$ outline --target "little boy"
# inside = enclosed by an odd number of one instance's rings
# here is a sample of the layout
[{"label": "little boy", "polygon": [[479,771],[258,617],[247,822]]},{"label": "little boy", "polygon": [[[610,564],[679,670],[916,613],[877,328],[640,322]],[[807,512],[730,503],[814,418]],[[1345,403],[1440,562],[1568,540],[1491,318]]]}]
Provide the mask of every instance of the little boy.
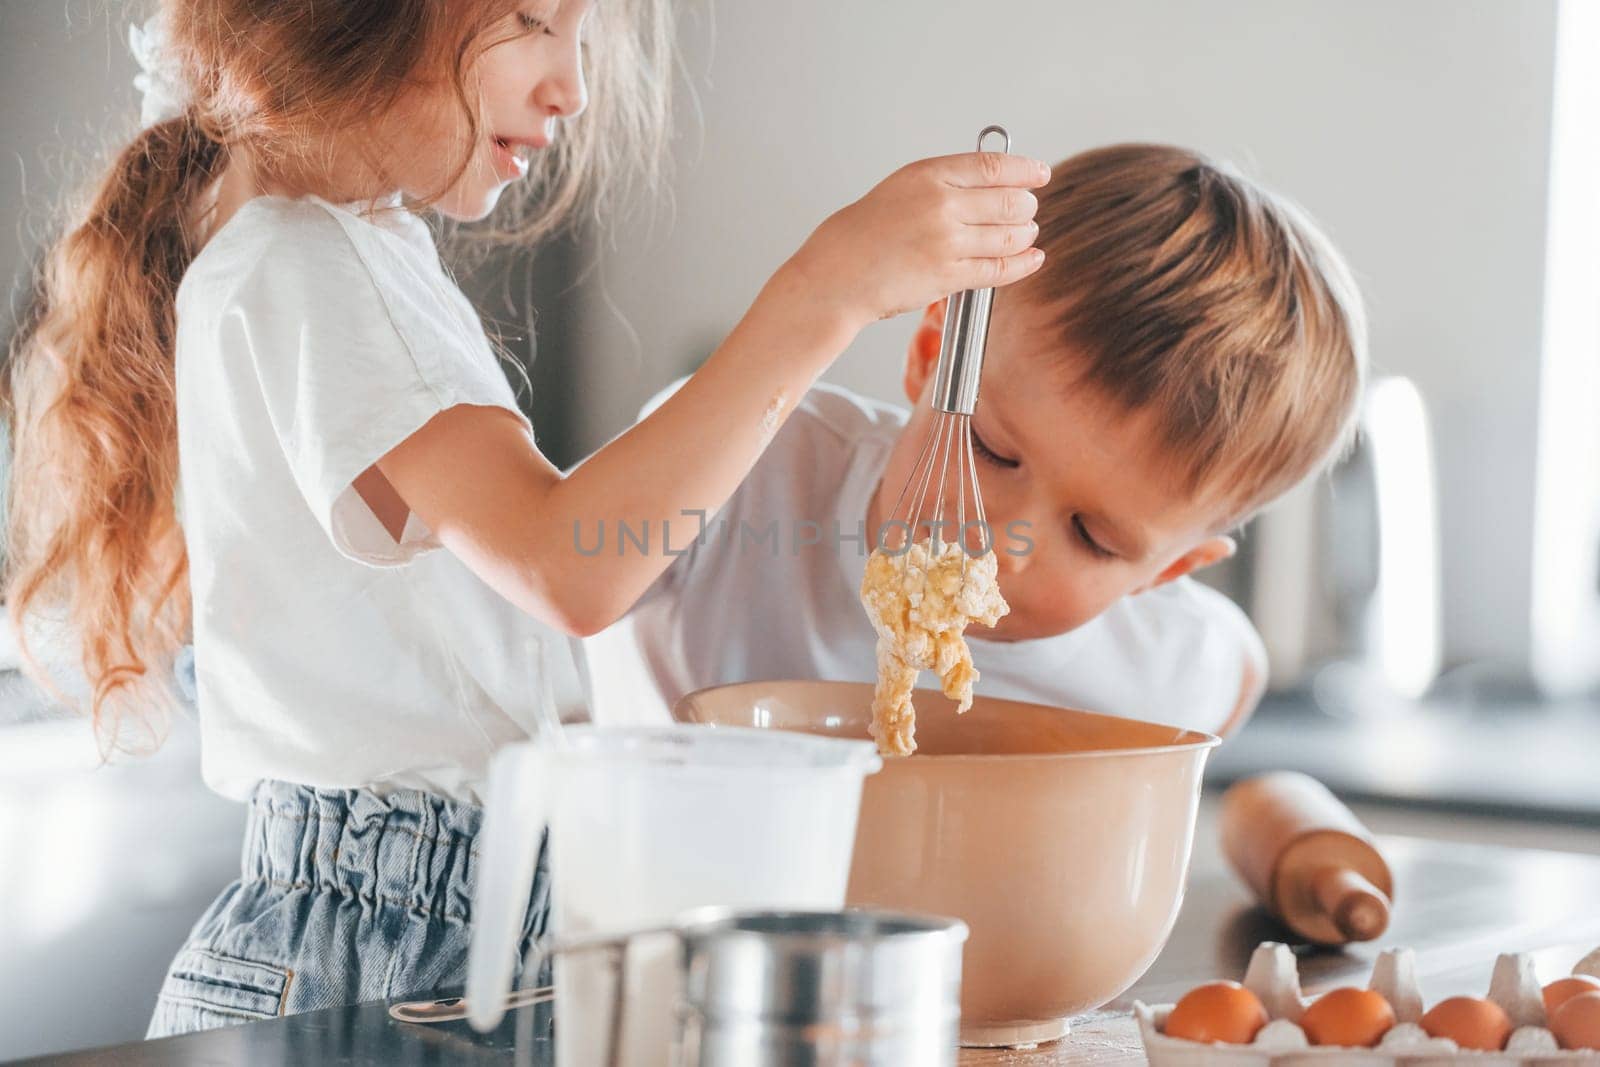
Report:
[{"label": "little boy", "polygon": [[[1365,328],[1359,295],[1339,254],[1304,214],[1233,172],[1183,148],[1122,144],[1080,154],[1057,166],[1036,214],[1046,265],[1030,279],[996,293],[971,439],[987,520],[994,531],[1001,593],[1011,609],[993,629],[967,629],[980,694],[1074,707],[1228,734],[1244,722],[1265,686],[1261,640],[1233,603],[1187,576],[1233,553],[1227,532],[1327,462],[1347,437],[1364,378]],[[667,549],[684,552],[625,620],[585,642],[595,671],[595,715],[602,722],[663,722],[672,703],[693,689],[728,682],[791,677],[874,682],[876,636],[859,599],[866,559],[915,463],[933,416],[928,396],[941,338],[943,302],[928,308],[909,346],[903,381],[911,412],[823,383],[806,395],[734,497],[717,515],[671,523]]]}]

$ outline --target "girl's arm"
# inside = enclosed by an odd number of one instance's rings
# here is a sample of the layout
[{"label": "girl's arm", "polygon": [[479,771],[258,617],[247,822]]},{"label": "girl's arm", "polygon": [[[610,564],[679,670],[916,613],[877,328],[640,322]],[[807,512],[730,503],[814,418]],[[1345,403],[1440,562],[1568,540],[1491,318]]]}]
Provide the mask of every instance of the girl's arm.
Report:
[{"label": "girl's arm", "polygon": [[[477,576],[525,611],[571,634],[586,635],[602,629],[626,612],[674,558],[660,547],[662,523],[673,522],[672,548],[684,548],[698,530],[690,511],[714,512],[731,496],[803,394],[865,325],[963,289],[1009,284],[1039,268],[1032,189],[1049,180],[1046,165],[1014,155],[971,154],[924,161],[897,172],[865,197],[829,219],[763,289],[750,310],[702,368],[658,409],[564,477],[540,454],[517,419],[501,409],[461,406],[443,412],[380,460],[376,469],[397,494]],[[650,552],[618,547],[617,523],[650,530]],[[604,550],[593,553],[600,522],[606,529]]]}]

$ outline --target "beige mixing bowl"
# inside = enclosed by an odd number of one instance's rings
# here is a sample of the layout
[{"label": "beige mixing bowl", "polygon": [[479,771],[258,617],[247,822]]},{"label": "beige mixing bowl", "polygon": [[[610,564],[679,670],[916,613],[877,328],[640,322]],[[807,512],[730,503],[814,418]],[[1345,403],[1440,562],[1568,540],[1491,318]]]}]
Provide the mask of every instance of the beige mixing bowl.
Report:
[{"label": "beige mixing bowl", "polygon": [[[1204,763],[1217,738],[1200,732],[1072,710],[980,697],[962,717],[938,692],[918,690],[917,755],[891,760],[865,783],[847,902],[962,918],[971,929],[964,956],[962,1044],[1002,1046],[1051,1041],[1067,1033],[1069,1017],[1111,1001],[1141,976],[1163,947],[1177,916],[1189,861]],[[690,693],[673,710],[678,721],[794,730],[855,738],[868,737],[870,684],[775,680],[722,686]]]}]

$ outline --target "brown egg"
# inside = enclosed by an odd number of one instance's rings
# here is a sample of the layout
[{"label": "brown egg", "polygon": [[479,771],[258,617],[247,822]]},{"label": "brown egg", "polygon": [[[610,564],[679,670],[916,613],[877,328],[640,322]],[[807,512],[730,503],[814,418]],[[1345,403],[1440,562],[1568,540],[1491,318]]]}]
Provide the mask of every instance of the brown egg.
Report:
[{"label": "brown egg", "polygon": [[1300,1025],[1313,1045],[1353,1047],[1373,1047],[1395,1024],[1396,1018],[1392,1007],[1382,995],[1372,990],[1348,987],[1333,990],[1317,998],[1304,1013]]},{"label": "brown egg", "polygon": [[1493,1002],[1465,996],[1457,996],[1442,1001],[1422,1016],[1419,1024],[1430,1036],[1446,1038],[1455,1041],[1460,1048],[1490,1051],[1503,1049],[1513,1029],[1512,1023],[1503,1009]]},{"label": "brown egg", "polygon": [[1163,1031],[1167,1036],[1200,1042],[1215,1043],[1248,1044],[1268,1020],[1266,1011],[1256,996],[1235,981],[1217,981],[1193,988],[1177,1003],[1165,1022]]},{"label": "brown egg", "polygon": [[1600,1050],[1600,990],[1578,994],[1567,999],[1554,1014],[1550,1021],[1550,1029],[1563,1049],[1579,1049]]},{"label": "brown egg", "polygon": [[1544,986],[1542,993],[1547,1019],[1553,1018],[1556,1013],[1565,1001],[1576,995],[1594,991],[1600,991],[1600,980],[1586,975],[1573,975],[1565,978],[1558,979]]}]

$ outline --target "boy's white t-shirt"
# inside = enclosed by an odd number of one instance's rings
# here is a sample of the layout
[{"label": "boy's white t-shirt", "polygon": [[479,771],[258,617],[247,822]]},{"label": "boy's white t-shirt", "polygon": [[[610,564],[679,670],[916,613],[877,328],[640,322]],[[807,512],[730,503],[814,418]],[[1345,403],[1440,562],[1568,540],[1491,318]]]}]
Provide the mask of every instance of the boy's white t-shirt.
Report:
[{"label": "boy's white t-shirt", "polygon": [[[729,503],[701,526],[693,516],[670,523],[668,549],[685,550],[628,617],[584,642],[594,687],[594,715],[602,723],[663,722],[678,697],[704,686],[761,679],[875,680],[875,635],[858,597],[870,543],[864,535],[868,503],[909,414],[904,410],[824,383],[809,391]],[[1122,600],[1083,626],[1058,636],[1014,642],[987,640],[967,631],[980,694],[1078,708],[1215,732],[1227,721],[1239,700],[1247,661],[1264,661],[1259,637],[1243,613],[1222,594],[1189,579],[1181,579]],[[582,532],[584,550],[618,551],[614,528]],[[652,530],[651,551],[661,550],[660,530]],[[638,521],[633,540],[622,542],[624,551],[636,551]],[[648,414],[679,382],[647,404]],[[764,533],[776,521],[778,539]]]},{"label": "boy's white t-shirt", "polygon": [[322,200],[263,197],[248,202],[205,245],[183,278],[177,297],[176,362],[181,514],[189,555],[204,778],[216,790],[241,799],[264,777],[329,788],[422,789],[474,801],[493,749],[530,734],[536,721],[528,649],[535,633],[551,634],[488,588],[447,552],[413,514],[397,544],[351,487],[354,479],[439,412],[459,404],[494,406],[522,416],[476,313],[445,271],[425,222],[396,208],[370,219]]}]

